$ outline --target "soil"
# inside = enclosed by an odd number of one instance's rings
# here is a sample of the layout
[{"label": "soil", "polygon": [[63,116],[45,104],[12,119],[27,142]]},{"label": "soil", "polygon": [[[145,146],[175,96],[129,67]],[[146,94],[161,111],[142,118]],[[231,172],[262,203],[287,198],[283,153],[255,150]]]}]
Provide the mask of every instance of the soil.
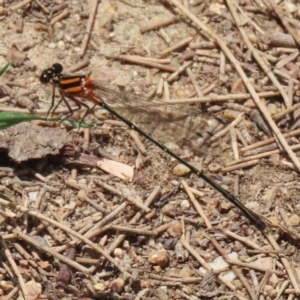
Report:
[{"label": "soil", "polygon": [[[45,118],[2,129],[0,133],[0,178],[1,230],[0,299],[264,299],[296,299],[299,294],[299,225],[298,182],[299,66],[299,28],[300,4],[292,0],[274,4],[248,0],[230,1],[180,1],[112,0],[92,1],[2,1],[0,5],[0,67],[11,61],[11,66],[0,79],[0,122],[2,113],[24,113]],[[74,109],[75,103],[68,96],[51,114],[61,122],[51,122],[47,115],[52,104],[53,84],[41,84],[39,79],[44,70],[51,71],[54,63],[62,64],[64,76],[88,75],[94,83],[85,87],[119,113],[133,123],[130,130],[118,117],[99,105],[95,106],[87,95],[75,95],[83,109],[70,113],[66,102]],[[169,153],[169,149],[199,171],[190,169]],[[252,221],[239,208],[239,202],[245,205],[252,216]],[[148,139],[149,134],[167,149],[161,150]],[[55,88],[55,103],[61,100],[63,89]],[[91,110],[78,129],[87,107]],[[135,124],[147,135],[135,133]],[[224,194],[232,201],[239,200],[236,206],[226,200]],[[232,10],[237,13],[240,21],[235,18]],[[216,183],[218,191],[210,185]],[[72,126],[66,119],[75,121]]]}]

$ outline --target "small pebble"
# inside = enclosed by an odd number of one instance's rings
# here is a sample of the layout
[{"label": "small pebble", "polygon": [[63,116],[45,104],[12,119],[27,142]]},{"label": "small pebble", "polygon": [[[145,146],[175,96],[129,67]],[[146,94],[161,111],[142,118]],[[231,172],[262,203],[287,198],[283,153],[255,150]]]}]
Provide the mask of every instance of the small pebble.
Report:
[{"label": "small pebble", "polygon": [[179,238],[182,234],[182,224],[179,222],[172,222],[172,223],[168,229],[167,231],[170,236],[174,238]]},{"label": "small pebble", "polygon": [[288,12],[292,14],[293,13],[297,11],[298,7],[293,3],[286,1],[285,4],[286,9]]},{"label": "small pebble", "polygon": [[179,273],[181,275],[179,276],[186,277],[192,277],[194,273],[192,269],[190,267],[186,266],[182,268]]},{"label": "small pebble", "polygon": [[277,294],[276,290],[270,285],[264,285],[263,290],[264,295],[270,299],[272,299],[276,298],[276,294]]},{"label": "small pebble", "polygon": [[267,270],[271,269],[274,262],[272,257],[261,257],[259,258],[253,262],[252,261],[253,266],[256,266],[263,269],[267,271]]},{"label": "small pebble", "polygon": [[220,171],[222,167],[221,166],[221,165],[213,163],[212,163],[208,166],[208,170],[213,173],[216,173]]},{"label": "small pebble", "polygon": [[37,195],[39,194],[35,191],[33,192],[29,192],[29,194],[28,195],[30,200],[32,201],[36,201],[37,199]]},{"label": "small pebble", "polygon": [[293,214],[290,218],[289,220],[292,225],[294,226],[298,226],[300,222],[300,219],[298,215],[294,214]]},{"label": "small pebble", "polygon": [[63,41],[59,41],[57,44],[58,48],[62,50],[65,50],[65,43]]},{"label": "small pebble", "polygon": [[121,293],[123,291],[124,287],[124,280],[122,278],[118,278],[114,280],[110,283],[110,287],[111,291],[118,293]]},{"label": "small pebble", "polygon": [[179,164],[177,165],[173,168],[173,173],[178,176],[184,176],[190,173],[192,171],[184,165],[183,164]]},{"label": "small pebble", "polygon": [[209,7],[209,11],[212,13],[219,14],[217,15],[222,15],[227,11],[226,6],[218,3],[212,3]]},{"label": "small pebble", "polygon": [[14,287],[14,285],[9,281],[0,281],[0,286],[2,290],[5,294],[9,293]]},{"label": "small pebble", "polygon": [[151,287],[151,283],[150,282],[145,280],[141,280],[140,282],[140,286],[142,289],[149,288]]},{"label": "small pebble", "polygon": [[165,249],[161,249],[156,252],[156,253],[151,255],[148,259],[148,262],[151,264],[162,266],[163,266],[167,264],[169,260],[168,257],[168,253]]},{"label": "small pebble", "polygon": [[33,281],[29,281],[25,283],[26,289],[28,293],[27,296],[27,300],[35,300],[40,298],[42,290],[42,287],[40,283]]},{"label": "small pebble", "polygon": [[180,206],[182,210],[189,209],[190,207],[190,202],[188,200],[184,200],[182,201]]},{"label": "small pebble", "polygon": [[273,103],[269,103],[267,106],[267,108],[270,114],[273,115],[277,113],[278,111],[278,110],[277,106]]},{"label": "small pebble", "polygon": [[128,240],[124,240],[123,244],[123,248],[126,250],[129,250],[130,248],[130,244]]},{"label": "small pebble", "polygon": [[224,115],[223,115],[226,120],[232,121],[234,120],[239,116],[240,112],[229,109],[227,109],[224,111]]},{"label": "small pebble", "polygon": [[240,78],[239,78],[232,84],[231,91],[233,94],[240,93],[245,93],[246,91],[246,89],[242,79]]},{"label": "small pebble", "polygon": [[276,226],[279,225],[279,221],[277,217],[273,216],[272,216],[268,218],[271,223]]},{"label": "small pebble", "polygon": [[48,48],[52,49],[56,48],[56,44],[54,43],[49,43]]},{"label": "small pebble", "polygon": [[123,250],[120,248],[116,248],[114,251],[114,256],[119,258],[122,259],[123,257]]},{"label": "small pebble", "polygon": [[105,291],[106,289],[106,285],[103,283],[98,283],[94,285],[94,289],[97,291]]},{"label": "small pebble", "polygon": [[175,216],[177,214],[177,210],[175,205],[169,203],[162,207],[161,212],[164,215],[171,217]]},{"label": "small pebble", "polygon": [[279,283],[279,279],[276,274],[272,273],[269,278],[269,284],[270,284],[274,287],[276,287],[278,284]]},{"label": "small pebble", "polygon": [[275,153],[273,154],[271,154],[269,158],[270,162],[274,164],[275,165],[279,164],[280,158],[280,156],[277,152],[277,154]]}]

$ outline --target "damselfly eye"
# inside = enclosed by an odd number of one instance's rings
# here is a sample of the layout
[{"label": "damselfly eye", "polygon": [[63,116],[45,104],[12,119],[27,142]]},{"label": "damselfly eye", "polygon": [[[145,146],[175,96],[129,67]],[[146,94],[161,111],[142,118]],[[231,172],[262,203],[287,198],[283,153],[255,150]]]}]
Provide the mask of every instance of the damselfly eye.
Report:
[{"label": "damselfly eye", "polygon": [[46,71],[43,71],[43,72],[40,77],[40,82],[44,84],[50,83],[48,82],[51,80],[52,76],[52,74]]},{"label": "damselfly eye", "polygon": [[61,74],[63,70],[63,66],[59,63],[54,63],[52,67],[53,73],[57,74]]}]

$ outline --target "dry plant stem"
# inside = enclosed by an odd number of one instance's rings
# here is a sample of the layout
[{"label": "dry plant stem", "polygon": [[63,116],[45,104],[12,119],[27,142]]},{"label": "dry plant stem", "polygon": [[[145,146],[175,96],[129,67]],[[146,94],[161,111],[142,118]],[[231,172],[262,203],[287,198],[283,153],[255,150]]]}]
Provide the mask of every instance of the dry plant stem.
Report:
[{"label": "dry plant stem", "polygon": [[[85,201],[91,205],[93,207],[99,212],[101,212],[101,217],[102,215],[102,214],[106,214],[107,212],[107,210],[105,209],[94,200],[89,198],[90,197],[79,197],[80,199]],[[91,218],[89,216],[86,221],[91,222]]]},{"label": "dry plant stem", "polygon": [[[271,72],[269,67],[265,64],[264,60],[259,56],[259,54],[253,46],[249,38],[248,39],[248,35],[244,29],[240,24],[240,20],[233,3],[232,0],[226,0],[227,4],[232,15],[234,20],[235,20],[236,25],[240,32],[246,45],[251,52],[253,56],[256,60],[257,62],[272,82],[278,89],[280,93],[284,100],[286,107],[289,107],[290,102],[289,99],[288,95],[272,72]],[[251,84],[248,78],[246,80],[246,74],[245,76],[246,82],[243,78],[245,85],[247,80],[249,87]],[[262,112],[263,112],[260,107],[259,107]],[[257,101],[254,98],[255,102]],[[300,169],[300,165],[299,163],[299,167]]]},{"label": "dry plant stem", "polygon": [[286,213],[284,209],[283,208],[279,208],[279,212],[283,220],[286,225],[286,226],[291,227],[292,225],[289,219],[289,218]]},{"label": "dry plant stem", "polygon": [[152,61],[146,60],[137,56],[125,55],[120,55],[118,56],[113,58],[128,62],[145,66],[153,68],[156,68],[164,71],[173,73],[173,72],[177,71],[177,68],[170,65],[166,65],[157,63]]},{"label": "dry plant stem", "polygon": [[252,282],[254,286],[255,293],[257,294],[259,287],[258,279],[255,272],[253,271],[255,270],[249,270],[249,274],[251,278]]},{"label": "dry plant stem", "polygon": [[232,148],[235,160],[239,159],[239,154],[237,142],[237,136],[234,128],[231,128],[230,130],[231,140]]},{"label": "dry plant stem", "polygon": [[193,37],[189,37],[185,39],[174,45],[169,47],[163,51],[159,52],[159,56],[162,57],[164,57],[170,54],[170,53],[175,51],[183,47],[184,46],[188,45],[194,38]]},{"label": "dry plant stem", "polygon": [[201,281],[204,279],[201,277],[197,278],[191,277],[181,278],[183,277],[176,278],[168,276],[163,276],[151,273],[149,274],[149,278],[158,280],[163,281],[172,281],[184,283],[186,284],[191,283],[196,283]]},{"label": "dry plant stem", "polygon": [[160,226],[154,230],[148,230],[146,226],[146,228],[138,228],[140,229],[126,227],[122,225],[113,225],[109,226],[109,229],[112,229],[117,231],[133,233],[134,234],[143,235],[156,236],[162,232],[163,232],[169,228],[172,223],[168,223],[161,226]]},{"label": "dry plant stem", "polygon": [[258,245],[247,238],[242,237],[228,230],[224,230],[223,232],[227,235],[241,242],[254,249],[261,250],[263,250]]},{"label": "dry plant stem", "polygon": [[[250,156],[240,159],[236,161],[232,161],[232,162],[226,164],[226,168],[227,167],[240,163],[246,162],[252,160],[259,159],[264,157],[268,157],[272,154],[284,153],[286,151],[282,150],[272,150],[274,151],[270,151],[263,153],[261,153],[256,155]],[[295,150],[299,150],[300,148],[300,144],[295,145],[291,146],[291,149]]]},{"label": "dry plant stem", "polygon": [[147,213],[151,212],[151,209],[146,206],[142,203],[131,197],[126,196],[126,197],[119,191],[118,190],[103,182],[99,180],[95,180],[95,182],[98,186],[99,185],[107,190],[108,190],[122,197],[126,198],[126,200],[137,207],[141,209]]},{"label": "dry plant stem", "polygon": [[[234,166],[222,168],[222,172],[225,173],[230,172],[234,170],[242,169],[254,166],[255,165],[259,164],[260,160],[258,159],[254,159],[250,161],[249,161],[239,164],[235,164]],[[237,160],[234,162],[238,161],[240,160]]]},{"label": "dry plant stem", "polygon": [[279,276],[283,276],[284,274],[283,272],[274,270],[273,269],[269,270],[267,270],[263,267],[260,267],[251,263],[245,263],[237,261],[231,260],[232,259],[228,259],[225,261],[231,265],[236,265],[245,268],[256,270],[264,273],[267,272],[273,273]]},{"label": "dry plant stem", "polygon": [[[101,248],[82,235],[79,234],[66,226],[43,215],[34,211],[31,211],[19,205],[17,205],[13,203],[0,198],[0,204],[9,207],[13,207],[13,208],[28,214],[41,220],[47,221],[49,223],[59,228],[65,232],[68,232],[80,240],[84,242],[95,250],[102,255],[110,262],[127,277],[131,275],[126,271],[119,265],[117,261],[116,261]],[[24,238],[29,237],[26,235],[24,235]],[[16,233],[19,235],[19,232]]]},{"label": "dry plant stem", "polygon": [[294,60],[298,57],[299,53],[299,51],[296,51],[294,52],[287,57],[285,57],[278,62],[275,67],[276,69],[280,69],[284,67],[286,64]]},{"label": "dry plant stem", "polygon": [[95,15],[96,15],[99,1],[94,1],[91,3],[93,3],[92,7],[91,7],[89,19],[87,24],[86,29],[85,35],[82,42],[81,49],[79,53],[81,57],[84,55],[89,41],[91,31],[94,23]]},{"label": "dry plant stem", "polygon": [[175,22],[180,18],[176,17],[170,17],[170,18],[163,20],[159,20],[155,22],[149,22],[149,25],[147,25],[143,26],[140,30],[142,34],[148,31],[149,31],[161,28],[162,27],[164,27],[174,23]]},{"label": "dry plant stem", "polygon": [[198,252],[196,252],[194,248],[182,237],[180,240],[180,241],[182,244],[190,254],[194,256],[204,269],[209,270],[207,271],[212,270],[212,267],[202,258]]},{"label": "dry plant stem", "polygon": [[[123,242],[126,237],[126,235],[125,234],[121,234],[117,236],[117,237],[114,241],[109,247],[108,249],[108,253],[111,253],[119,244]],[[160,189],[160,187],[158,186],[156,187],[155,187],[149,196],[146,200],[144,204],[147,206],[150,206],[157,195]],[[142,217],[142,213],[141,212],[137,212],[134,216],[129,222],[129,224],[137,224],[137,223],[140,219]],[[141,222],[139,223],[144,223],[142,222]]]},{"label": "dry plant stem", "polygon": [[[53,218],[54,219],[59,222],[65,225],[68,226],[65,224],[64,223],[63,219],[60,218],[57,213],[56,213],[52,210],[51,205],[52,204],[48,203],[48,210],[51,214]],[[66,233],[67,236],[72,240],[76,242],[78,241],[69,233]]]},{"label": "dry plant stem", "polygon": [[[0,110],[0,112],[16,112],[25,113],[29,113],[31,112],[27,109],[25,109],[10,107],[1,107]],[[55,114],[64,113],[70,112],[68,108],[58,108],[55,112]],[[46,109],[38,109],[34,112],[37,114],[46,114],[49,110],[49,108],[44,108]],[[76,109],[76,107],[71,107],[71,109]]]},{"label": "dry plant stem", "polygon": [[292,106],[291,106],[285,110],[280,112],[281,113],[276,113],[278,114],[273,115],[273,119],[276,121],[277,121],[281,119],[286,115],[294,111],[299,108],[300,108],[300,103],[297,103]]},{"label": "dry plant stem", "polygon": [[[249,150],[250,150],[275,142],[275,140],[274,138],[270,138],[263,141],[255,143],[245,147],[239,149],[240,152],[245,152]],[[300,129],[298,129],[284,134],[284,137],[288,138],[289,137],[296,136],[300,134]]]},{"label": "dry plant stem", "polygon": [[[156,186],[145,201],[144,204],[148,207],[150,206],[155,199],[160,190],[160,186]],[[137,212],[134,217],[130,220],[129,224],[134,224],[138,222],[142,216],[142,214],[141,212]]]},{"label": "dry plant stem", "polygon": [[[212,267],[207,263],[206,262],[194,248],[182,237],[181,237],[180,241],[187,251],[200,263],[202,267],[209,271],[210,270],[214,271],[213,270]],[[218,278],[221,282],[231,290],[235,291],[236,290],[235,286],[225,279],[220,275],[219,274]]]},{"label": "dry plant stem", "polygon": [[[70,72],[70,75],[74,75],[74,71],[75,72],[82,69],[86,67],[90,64],[90,60],[86,59],[84,59],[82,60],[76,64],[72,65],[72,67],[68,68],[65,70],[64,69],[64,74],[68,72]],[[67,73],[66,75],[68,75]]]},{"label": "dry plant stem", "polygon": [[174,80],[178,77],[178,75],[185,71],[187,67],[189,67],[192,63],[192,61],[187,61],[189,62],[185,62],[182,66],[178,68],[176,72],[173,73],[166,79],[168,83],[172,82]]},{"label": "dry plant stem", "polygon": [[90,143],[90,132],[89,128],[84,128],[83,133],[84,131],[84,138],[83,136],[84,141],[82,145],[83,149],[88,149],[88,147]]},{"label": "dry plant stem", "polygon": [[19,238],[33,246],[41,251],[49,254],[61,261],[69,265],[75,269],[79,271],[84,273],[84,274],[88,273],[88,269],[77,263],[73,260],[71,260],[64,255],[62,255],[53,250],[51,247],[46,246],[42,246],[34,239],[25,234],[18,230],[18,231],[15,232],[18,234]]},{"label": "dry plant stem", "polygon": [[289,280],[285,280],[282,284],[280,288],[277,293],[275,300],[279,300],[281,296],[285,290],[288,286],[290,282]]},{"label": "dry plant stem", "polygon": [[297,42],[299,48],[300,44],[300,39],[299,35],[295,29],[291,26],[284,16],[282,11],[276,3],[272,0],[267,2],[270,4],[274,11],[277,15],[279,19],[280,19],[282,23],[289,33],[290,34],[291,34],[296,42]]},{"label": "dry plant stem", "polygon": [[224,53],[233,64],[244,83],[248,90],[251,96],[254,101],[271,128],[274,133],[278,138],[281,144],[286,151],[298,170],[300,171],[300,163],[296,156],[291,149],[282,135],[282,134],[275,123],[272,119],[266,107],[260,100],[254,88],[235,57],[230,51],[224,42],[211,30],[204,24],[194,15],[191,13],[176,0],[167,0],[174,5],[192,21],[201,29],[206,33],[210,35],[218,44]]},{"label": "dry plant stem", "polygon": [[50,25],[52,26],[56,23],[69,15],[70,11],[67,9],[65,10],[61,13],[51,20]]},{"label": "dry plant stem", "polygon": [[210,228],[211,230],[212,226],[209,220],[204,212],[201,207],[199,203],[195,198],[189,187],[187,183],[183,180],[182,182],[181,180],[181,184],[184,189],[188,195],[190,199],[200,216],[203,218],[206,225],[209,230]]},{"label": "dry plant stem", "polygon": [[258,287],[257,295],[261,294],[264,287],[266,285],[271,274],[272,273],[266,272],[264,277],[263,278],[260,282],[259,289]]},{"label": "dry plant stem", "polygon": [[288,107],[291,107],[293,103],[294,90],[295,90],[294,84],[292,80],[289,80],[288,83],[288,95],[290,102],[290,106]]},{"label": "dry plant stem", "polygon": [[21,256],[25,258],[34,268],[37,268],[38,266],[37,264],[33,259],[32,255],[27,252],[20,244],[16,243],[14,243],[14,245],[15,249],[19,252]]},{"label": "dry plant stem", "polygon": [[168,83],[165,79],[163,83],[164,98],[165,100],[169,100],[170,98],[169,84]]},{"label": "dry plant stem", "polygon": [[131,131],[130,129],[129,134],[135,143],[139,151],[140,151],[144,156],[147,152],[143,144],[139,138],[139,137],[136,131],[132,130]]},{"label": "dry plant stem", "polygon": [[290,75],[283,72],[279,70],[275,69],[273,70],[274,74],[281,76],[283,79],[290,80],[297,85],[299,85],[299,81],[291,77]]},{"label": "dry plant stem", "polygon": [[0,104],[2,104],[7,102],[11,99],[9,98],[11,97],[7,96],[0,99]]},{"label": "dry plant stem", "polygon": [[15,288],[14,286],[14,289],[9,292],[10,293],[5,296],[5,300],[15,299],[17,298],[13,298],[18,291],[19,291],[20,287],[19,283]]},{"label": "dry plant stem", "polygon": [[233,120],[230,124],[220,131],[212,136],[209,140],[208,138],[208,142],[211,143],[226,135],[229,131],[239,124],[243,119],[244,117],[244,113],[242,113],[238,115],[235,120]]},{"label": "dry plant stem", "polygon": [[9,10],[13,11],[21,8],[24,6],[25,6],[30,3],[34,1],[32,0],[25,0],[21,2],[20,3],[13,6],[9,7]]},{"label": "dry plant stem", "polygon": [[[300,288],[296,279],[292,271],[290,264],[286,258],[279,254],[281,261],[285,268],[290,279],[291,283],[294,288],[296,295],[299,295],[300,293]],[[271,234],[266,234],[266,236],[272,246],[275,250],[281,250],[279,246]]]},{"label": "dry plant stem", "polygon": [[[118,223],[118,221],[119,219],[123,219],[123,217],[117,218],[118,215],[124,210],[127,205],[126,203],[123,203],[120,205],[108,215],[97,223],[92,226],[84,235],[86,237],[90,239],[94,237],[103,232],[103,229],[106,224],[112,220],[114,220],[113,222],[114,224]],[[82,230],[80,231],[84,232],[87,230]]]},{"label": "dry plant stem", "polygon": [[165,42],[167,45],[170,45],[171,41],[171,39],[164,29],[162,27],[157,33]]},{"label": "dry plant stem", "polygon": [[220,71],[219,80],[223,81],[225,79],[226,73],[226,58],[223,52],[221,50],[220,55]]},{"label": "dry plant stem", "polygon": [[0,242],[3,250],[4,250],[4,254],[12,268],[14,273],[18,279],[18,281],[20,285],[21,290],[25,299],[28,299],[28,295],[29,295],[23,278],[21,274],[20,273],[19,269],[14,260],[12,256],[10,251],[7,246],[6,243],[3,238],[0,238]]},{"label": "dry plant stem", "polygon": [[[171,99],[168,101],[166,101],[166,103],[175,104],[188,104],[199,103],[216,102],[220,102],[229,100],[238,101],[246,100],[252,97],[250,96],[252,95],[243,93],[244,94],[237,94],[221,95],[212,94],[208,96],[201,97],[195,98],[189,98]],[[279,92],[275,92],[271,91],[272,92],[266,92],[258,93],[258,96],[264,98],[271,98],[275,96],[280,96]],[[203,94],[203,87],[202,89],[201,88]]]},{"label": "dry plant stem", "polygon": [[[231,267],[234,272],[238,277],[245,287],[253,300],[257,299],[254,293],[254,292],[248,283],[246,279],[239,268],[236,266],[231,266]],[[214,238],[210,238],[210,240],[213,245],[222,256],[226,262],[229,260],[228,256],[226,252],[219,244]]]},{"label": "dry plant stem", "polygon": [[153,62],[161,64],[169,64],[171,63],[171,59],[167,58],[161,59],[149,57],[142,57],[138,56],[139,59],[144,60],[149,62]]},{"label": "dry plant stem", "polygon": [[198,85],[194,75],[189,66],[186,70],[189,77],[193,85],[195,90],[198,97],[202,97],[204,96],[200,89],[199,85]]},{"label": "dry plant stem", "polygon": [[[193,188],[189,187],[190,191],[194,194],[200,197],[202,197],[206,194]],[[207,203],[202,199],[201,201],[205,203]]]}]

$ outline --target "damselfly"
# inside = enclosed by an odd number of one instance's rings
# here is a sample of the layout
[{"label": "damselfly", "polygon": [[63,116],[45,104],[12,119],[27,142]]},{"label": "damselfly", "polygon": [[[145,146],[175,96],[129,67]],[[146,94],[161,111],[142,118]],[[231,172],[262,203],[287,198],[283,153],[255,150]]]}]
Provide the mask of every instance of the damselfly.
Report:
[{"label": "damselfly", "polygon": [[[194,174],[203,179],[215,189],[219,192],[229,201],[241,210],[248,219],[260,230],[264,230],[267,226],[262,219],[254,212],[245,206],[233,195],[216,183],[202,172],[165,146],[164,144],[160,142],[159,133],[161,133],[169,138],[178,134],[167,128],[172,128],[170,121],[175,125],[177,120],[173,118],[175,114],[170,110],[164,108],[158,109],[153,108],[153,104],[160,106],[162,102],[154,101],[148,106],[139,107],[139,96],[134,95],[117,91],[100,83],[93,82],[88,76],[63,76],[63,68],[61,64],[57,63],[50,68],[43,71],[40,77],[40,81],[45,84],[52,81],[53,89],[52,101],[49,113],[54,112],[58,105],[63,101],[70,111],[70,115],[74,112],[69,104],[68,99],[72,99],[77,106],[75,110],[79,110],[83,105],[86,109],[83,119],[89,113],[90,109],[82,100],[82,98],[102,107],[131,128],[149,140],[162,150],[191,170]],[[186,125],[186,135],[184,138],[185,142],[196,145],[193,139],[199,138],[199,133],[196,128],[192,128]],[[151,116],[149,125],[153,124],[154,128],[150,129],[151,135],[135,124],[143,124],[144,120],[149,120],[149,113]],[[61,99],[55,106],[55,87],[60,91]],[[183,118],[187,119],[189,111],[182,107],[180,116],[177,118]],[[133,117],[131,109],[135,109],[136,105],[139,109],[139,116],[135,110],[134,122],[128,119]],[[190,123],[197,127],[198,121]],[[117,111],[118,109],[125,112],[121,114]],[[157,130],[159,126],[164,126],[159,130]],[[162,117],[165,122],[161,122]],[[165,140],[162,135],[161,140]],[[155,119],[159,118],[158,123]]]}]

